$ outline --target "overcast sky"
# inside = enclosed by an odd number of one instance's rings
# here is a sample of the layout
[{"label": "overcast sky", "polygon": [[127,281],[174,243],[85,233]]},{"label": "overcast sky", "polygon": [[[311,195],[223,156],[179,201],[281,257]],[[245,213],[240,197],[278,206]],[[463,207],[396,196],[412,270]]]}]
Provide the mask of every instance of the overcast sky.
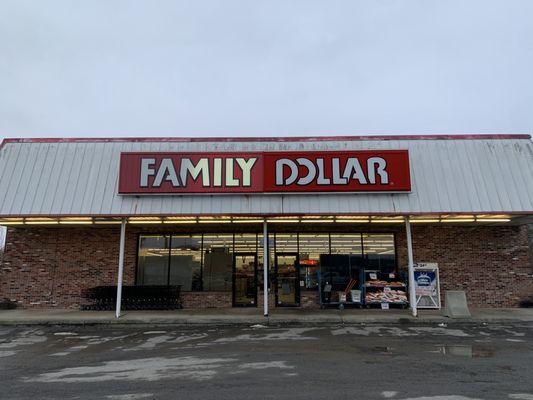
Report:
[{"label": "overcast sky", "polygon": [[533,0],[404,1],[384,0],[219,1],[45,0],[0,0],[0,137],[41,136],[253,136],[452,133],[531,133],[533,129]]}]

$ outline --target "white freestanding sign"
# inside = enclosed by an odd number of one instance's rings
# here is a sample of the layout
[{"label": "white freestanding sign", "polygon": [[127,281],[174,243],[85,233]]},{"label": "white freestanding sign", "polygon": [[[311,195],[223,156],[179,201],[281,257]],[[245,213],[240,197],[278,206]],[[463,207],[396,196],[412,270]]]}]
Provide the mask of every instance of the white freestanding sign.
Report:
[{"label": "white freestanding sign", "polygon": [[414,264],[415,288],[416,304],[417,308],[425,308],[440,309],[441,307],[440,290],[438,263],[424,263],[420,262]]}]

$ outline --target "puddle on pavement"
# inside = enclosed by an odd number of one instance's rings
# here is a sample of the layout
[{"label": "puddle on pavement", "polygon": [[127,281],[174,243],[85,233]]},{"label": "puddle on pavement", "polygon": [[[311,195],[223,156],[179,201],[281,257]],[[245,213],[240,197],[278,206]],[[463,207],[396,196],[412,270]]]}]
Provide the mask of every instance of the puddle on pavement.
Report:
[{"label": "puddle on pavement", "polygon": [[493,357],[495,353],[494,349],[485,346],[467,345],[447,345],[443,346],[438,346],[438,353],[444,355],[464,357],[471,358],[482,358]]}]

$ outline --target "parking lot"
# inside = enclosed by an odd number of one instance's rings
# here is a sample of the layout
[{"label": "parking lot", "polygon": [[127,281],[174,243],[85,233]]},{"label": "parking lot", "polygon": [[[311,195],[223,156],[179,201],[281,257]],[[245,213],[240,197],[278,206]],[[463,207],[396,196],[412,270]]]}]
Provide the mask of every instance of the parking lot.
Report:
[{"label": "parking lot", "polygon": [[533,399],[533,373],[531,367],[533,356],[533,324],[520,324],[392,325],[362,325],[265,327],[261,325],[236,327],[106,326],[0,327],[0,375],[3,399],[241,399],[247,398],[274,399],[432,399],[436,400],[495,399]]}]

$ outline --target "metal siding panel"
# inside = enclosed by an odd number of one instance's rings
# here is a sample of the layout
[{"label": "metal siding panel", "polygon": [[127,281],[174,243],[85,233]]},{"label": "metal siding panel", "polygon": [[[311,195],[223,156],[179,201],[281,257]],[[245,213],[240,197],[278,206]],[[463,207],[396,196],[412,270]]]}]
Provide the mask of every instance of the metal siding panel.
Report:
[{"label": "metal siding panel", "polygon": [[526,146],[518,146],[513,144],[514,151],[516,152],[516,166],[515,173],[519,175],[521,181],[517,184],[524,188],[524,199],[527,199],[524,205],[525,209],[533,211],[533,185],[530,183],[533,182],[533,170],[528,163],[528,159],[531,165],[533,158],[533,146],[531,142]]},{"label": "metal siding panel", "polygon": [[58,144],[54,143],[50,143],[47,149],[43,166],[41,167],[41,171],[36,189],[31,197],[31,203],[28,207],[28,211],[24,210],[23,212],[32,212],[40,214],[44,214],[47,212],[43,212],[44,199],[52,197],[54,191],[54,187],[53,183],[57,181],[57,173],[56,162],[59,153]]},{"label": "metal siding panel", "polygon": [[522,203],[522,197],[526,195],[524,192],[523,187],[517,183],[516,177],[512,170],[517,170],[516,165],[516,159],[518,155],[512,151],[512,147],[507,144],[502,144],[499,149],[504,157],[496,156],[499,168],[504,178],[503,183],[506,187],[510,202],[514,210],[521,210],[525,208]]},{"label": "metal siding panel", "polygon": [[457,157],[457,144],[455,140],[449,142],[445,152],[444,153],[445,159],[444,170],[448,165],[448,171],[452,173],[447,174],[452,181],[450,187],[452,188],[451,197],[451,206],[453,206],[452,210],[455,211],[464,210],[468,212],[473,211],[473,204],[470,196],[464,196],[472,189],[465,185],[465,178],[464,169],[465,162],[457,162],[456,155]]},{"label": "metal siding panel", "polygon": [[491,155],[491,150],[489,146],[484,152],[480,149],[473,149],[479,161],[481,172],[486,179],[487,185],[489,192],[489,200],[491,203],[491,209],[496,210],[504,210],[511,211],[510,207],[511,207],[508,195],[500,190],[501,186],[500,184],[502,177],[499,170],[493,167],[494,159]]},{"label": "metal siding panel", "polygon": [[34,207],[34,212],[44,215],[54,213],[53,207],[55,203],[54,199],[56,198],[58,190],[63,187],[61,179],[64,169],[65,160],[69,149],[73,147],[73,146],[72,146],[59,143],[55,144],[56,150],[54,161],[48,182],[46,186],[46,193],[36,198],[42,199],[42,202]]},{"label": "metal siding panel", "polygon": [[[1,168],[0,175],[0,212],[5,215],[9,213],[9,210],[7,206],[10,192],[14,192],[14,190],[11,183],[19,162],[19,157],[23,152],[23,146],[14,144],[12,145],[5,145],[0,151],[0,164]],[[10,194],[14,196],[14,193]]]},{"label": "metal siding panel", "polygon": [[487,174],[483,174],[482,163],[478,154],[478,151],[472,146],[470,142],[465,142],[464,146],[467,150],[469,162],[473,172],[474,178],[479,184],[482,189],[484,196],[483,197],[484,201],[481,205],[481,210],[486,209],[496,209],[499,201],[492,196],[492,190],[490,186],[491,177],[487,176]]},{"label": "metal siding panel", "polygon": [[72,190],[72,186],[76,183],[74,176],[73,178],[74,169],[73,167],[81,154],[85,148],[77,143],[68,143],[61,146],[64,159],[60,173],[58,182],[58,186],[53,194],[50,206],[50,214],[68,214],[63,207],[65,207],[67,194]]},{"label": "metal siding panel", "polygon": [[34,144],[34,145],[28,145],[21,153],[22,158],[19,157],[15,166],[14,174],[11,178],[11,184],[6,194],[5,207],[8,214],[17,214],[21,212],[21,206],[24,202],[26,193],[30,189],[28,185],[34,166],[37,161],[39,150],[39,146]]},{"label": "metal siding panel", "polygon": [[488,203],[487,195],[484,187],[479,182],[480,177],[479,174],[479,170],[473,166],[471,154],[470,156],[465,145],[465,141],[457,141],[457,145],[456,147],[459,164],[461,160],[465,160],[462,166],[465,179],[466,186],[472,191],[470,197],[473,211],[479,211],[483,209],[483,205]]},{"label": "metal siding panel", "polygon": [[31,171],[29,174],[25,174],[26,182],[23,182],[20,193],[21,194],[20,203],[18,206],[23,214],[31,213],[32,209],[31,207],[35,198],[36,194],[39,190],[42,182],[43,172],[45,169],[45,165],[48,159],[49,144],[42,145],[38,145],[37,156],[33,161]]},{"label": "metal siding panel", "polygon": [[76,193],[79,182],[80,173],[85,156],[86,153],[91,144],[80,143],[76,143],[77,150],[76,155],[77,155],[73,160],[72,168],[70,168],[69,174],[66,185],[64,195],[61,201],[61,207],[60,214],[71,214],[72,212],[73,203],[76,201]]},{"label": "metal siding panel", "polygon": [[[104,183],[102,185],[98,185],[98,187],[93,196],[92,207],[98,214],[102,214],[104,199],[107,193],[113,193],[115,188],[110,185],[114,185],[114,181],[111,176],[111,171],[113,162],[118,162],[118,157],[115,157],[115,151],[114,146],[108,145],[104,147],[103,152],[104,153],[103,158],[102,164],[104,168],[102,176],[99,175],[99,179]],[[111,194],[108,198],[112,199]]]},{"label": "metal siding panel", "polygon": [[105,144],[99,143],[95,143],[90,150],[90,155],[88,164],[88,168],[82,169],[80,179],[81,179],[82,189],[79,196],[76,198],[77,213],[82,214],[86,214],[93,210],[92,205],[92,201],[94,193],[99,185],[98,178],[102,164],[103,152],[103,148]]}]

